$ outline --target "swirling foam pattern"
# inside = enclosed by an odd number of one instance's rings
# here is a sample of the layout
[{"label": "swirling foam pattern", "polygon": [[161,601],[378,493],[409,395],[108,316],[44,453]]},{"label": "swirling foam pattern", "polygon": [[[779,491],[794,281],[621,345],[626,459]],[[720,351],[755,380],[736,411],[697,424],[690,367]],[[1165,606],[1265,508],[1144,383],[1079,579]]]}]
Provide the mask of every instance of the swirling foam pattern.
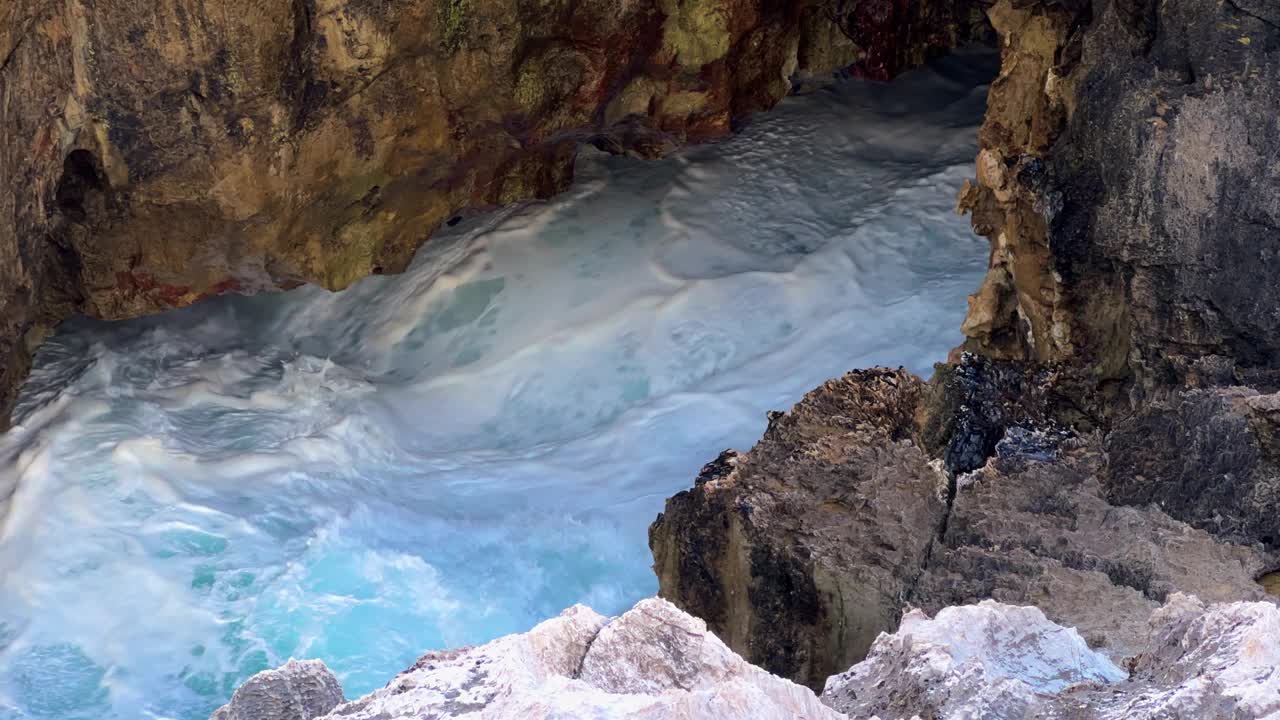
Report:
[{"label": "swirling foam pattern", "polygon": [[525,629],[577,601],[614,613],[655,590],[644,532],[666,496],[689,485],[701,464],[727,446],[748,447],[763,428],[767,409],[784,409],[821,381],[855,367],[899,363],[924,374],[958,341],[965,300],[985,271],[987,248],[952,211],[954,194],[969,171],[993,58],[959,55],[888,85],[855,83],[789,100],[730,140],[651,163],[584,153],[574,190],[555,200],[465,222],[423,249],[406,275],[370,278],[339,295],[308,288],[276,296],[219,299],[185,311],[126,323],[71,322],[43,347],[18,411],[18,426],[0,442],[0,719],[204,718],[248,675],[292,657],[320,657],[339,673],[349,696],[379,687],[426,649],[476,643]]}]

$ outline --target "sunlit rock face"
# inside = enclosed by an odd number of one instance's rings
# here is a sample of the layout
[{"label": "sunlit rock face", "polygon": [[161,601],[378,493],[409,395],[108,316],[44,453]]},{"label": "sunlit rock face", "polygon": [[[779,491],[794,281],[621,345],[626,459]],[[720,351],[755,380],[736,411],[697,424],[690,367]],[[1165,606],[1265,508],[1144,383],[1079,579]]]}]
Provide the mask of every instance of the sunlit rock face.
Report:
[{"label": "sunlit rock face", "polygon": [[[253,677],[212,720],[446,720],[504,720],[508,718],[593,718],[663,720],[868,720],[908,720],[912,718],[1015,720],[1033,717],[1051,720],[1261,719],[1280,713],[1280,609],[1269,603],[1205,604],[1192,597],[1177,594],[1145,620],[1138,652],[1121,665],[1091,649],[1074,629],[1050,622],[1038,608],[992,602],[945,608],[931,618],[917,609],[907,613],[898,631],[878,636],[867,659],[828,679],[821,700],[808,690],[745,663],[707,630],[705,624],[659,599],[646,599],[619,617],[609,619],[578,605],[522,634],[507,636],[478,647],[428,653],[383,688],[328,712],[299,701],[299,689],[328,672],[321,663],[294,663]],[[321,694],[332,705],[332,690]]]},{"label": "sunlit rock face", "polygon": [[1280,609],[1269,603],[1205,604],[1189,596],[1176,595],[1150,617],[1140,651],[1121,669],[1100,654],[1090,651],[1076,632],[1047,621],[1037,609],[992,603],[944,609],[933,620],[919,612],[909,613],[896,633],[879,637],[867,660],[828,680],[822,700],[854,717],[909,718],[1017,720],[1030,717],[1058,720],[1154,720],[1158,718],[1191,718],[1221,720],[1274,718],[1280,711]]},{"label": "sunlit rock face", "polygon": [[1050,622],[1039,609],[985,601],[977,605],[945,608],[932,619],[917,609],[906,614],[897,632],[879,636],[866,660],[827,680],[823,695],[824,702],[857,718],[875,714],[885,717],[982,718],[990,720],[1012,720],[1031,717],[1044,705],[1041,698],[1080,683],[1116,683],[1128,675],[1103,655],[1090,650],[1077,631]]},{"label": "sunlit rock face", "polygon": [[[617,618],[609,619],[578,605],[522,634],[504,637],[482,646],[429,653],[382,689],[324,714],[326,720],[504,720],[510,718],[607,718],[621,720],[836,720],[842,716],[823,705],[810,690],[773,676],[743,661],[707,630],[705,624],[659,599],[648,599]],[[270,714],[259,720],[278,720]]]},{"label": "sunlit rock face", "polygon": [[399,272],[434,228],[458,212],[551,195],[569,185],[576,148],[583,142],[650,158],[684,143],[723,136],[737,117],[773,106],[797,81],[857,63],[887,77],[967,38],[983,21],[976,2],[877,3],[874,14],[831,0],[780,3],[751,0],[528,2],[513,0],[269,0],[177,1],[141,13],[133,2],[51,4],[22,0],[0,7],[0,90],[5,106],[0,153],[0,416],[7,416],[33,350],[52,326],[72,313],[119,319],[187,305],[212,294],[268,290],[312,282],[335,290],[369,274]]}]

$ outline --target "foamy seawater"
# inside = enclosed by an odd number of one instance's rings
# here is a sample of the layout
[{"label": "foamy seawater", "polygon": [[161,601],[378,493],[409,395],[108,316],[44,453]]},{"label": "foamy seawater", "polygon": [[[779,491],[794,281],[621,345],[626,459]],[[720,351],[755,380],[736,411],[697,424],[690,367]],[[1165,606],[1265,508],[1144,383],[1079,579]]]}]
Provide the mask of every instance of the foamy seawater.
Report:
[{"label": "foamy seawater", "polygon": [[900,364],[925,375],[958,342],[966,295],[978,288],[988,248],[953,211],[955,193],[970,171],[994,58],[961,55],[887,85],[854,82],[786,102],[730,140],[651,163],[583,153],[573,189],[561,198],[466,222],[428,245],[403,276],[369,278],[340,295],[309,288],[275,296],[219,299],[185,311],[124,323],[70,322],[44,346],[22,397],[14,430],[0,438],[0,718],[204,720],[249,675],[292,658],[321,658],[339,674],[349,698],[380,686],[427,649],[477,643],[527,628],[577,601],[614,614],[656,590],[645,532],[666,497],[690,485],[699,467],[726,447],[748,448],[764,428],[766,411],[788,407],[821,381],[857,367]]}]

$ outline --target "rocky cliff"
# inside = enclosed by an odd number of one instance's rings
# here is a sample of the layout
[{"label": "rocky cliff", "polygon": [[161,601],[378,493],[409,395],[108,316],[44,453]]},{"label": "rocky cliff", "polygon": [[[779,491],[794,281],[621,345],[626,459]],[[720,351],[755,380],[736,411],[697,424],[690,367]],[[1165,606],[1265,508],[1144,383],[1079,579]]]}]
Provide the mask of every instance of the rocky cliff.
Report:
[{"label": "rocky cliff", "polygon": [[141,6],[121,0],[10,0],[0,5],[0,297],[0,425],[40,341],[59,321],[76,312],[113,320],[183,306],[217,293],[266,291],[312,282],[337,290],[366,275],[399,271],[437,226],[463,213],[556,193],[571,181],[575,149],[583,143],[647,157],[729,133],[736,117],[773,106],[797,80],[847,66],[874,77],[887,77],[983,30],[978,1],[710,0],[415,0],[395,3],[359,0],[161,0]]},{"label": "rocky cliff", "polygon": [[[1246,532],[1214,535],[1171,517],[1158,499],[1135,508],[1115,499],[1116,492],[1138,493],[1157,478],[1151,457],[1174,457],[1182,468],[1220,461],[1221,442],[1256,443],[1247,419],[1261,395],[1180,395],[1180,402],[1206,402],[1239,424],[1198,448],[1165,444],[1159,435],[1116,444],[1117,433],[1077,432],[1058,419],[1053,373],[967,355],[928,384],[903,371],[857,371],[816,389],[788,413],[775,415],[761,441],[749,453],[726,453],[702,470],[694,488],[671,498],[649,532],[661,594],[702,619],[742,656],[777,674],[820,689],[827,677],[862,659],[879,633],[892,631],[911,605],[930,612],[987,598],[1041,608],[1052,621],[1077,628],[1092,645],[1119,659],[1135,652],[1148,615],[1174,592],[1189,592],[1211,601],[1263,598],[1255,578],[1280,563],[1275,550]],[[1234,480],[1218,477],[1216,492],[1241,498],[1233,503],[1201,502],[1225,525],[1242,528],[1275,521],[1269,505],[1248,503],[1244,472]],[[1178,428],[1189,435],[1206,431],[1198,418],[1184,418]],[[1174,496],[1166,501],[1175,513],[1185,501]]]},{"label": "rocky cliff", "polygon": [[859,371],[814,391],[789,413],[774,416],[763,439],[748,454],[728,453],[706,467],[693,488],[670,499],[649,535],[662,595],[703,618],[744,657],[818,689],[827,675],[862,658],[879,632],[893,630],[908,605],[931,611],[988,598],[1038,606],[1054,621],[1077,627],[1092,646],[1120,658],[1137,650],[1146,614],[1176,591],[1215,601],[1262,597],[1256,579],[1279,566],[1280,446],[1276,446],[1279,299],[1274,281],[1280,237],[1280,95],[1280,18],[1270,4],[1243,0],[999,0],[988,12],[1002,44],[1002,69],[991,90],[974,180],[961,190],[959,207],[991,241],[990,273],[970,302],[964,344],[927,384],[902,372]]},{"label": "rocky cliff", "polygon": [[1273,281],[1280,264],[1275,245],[1280,232],[1280,128],[1274,120],[1280,105],[1280,7],[1262,0],[1075,0],[1024,2],[1001,0],[989,14],[1004,44],[1004,67],[992,90],[975,182],[964,191],[960,207],[973,213],[974,227],[992,240],[991,270],[965,322],[966,348],[1000,358],[1069,363],[1087,369],[1100,382],[1123,381],[1135,401],[1168,385],[1242,383],[1272,388],[1280,362],[1280,290]]}]

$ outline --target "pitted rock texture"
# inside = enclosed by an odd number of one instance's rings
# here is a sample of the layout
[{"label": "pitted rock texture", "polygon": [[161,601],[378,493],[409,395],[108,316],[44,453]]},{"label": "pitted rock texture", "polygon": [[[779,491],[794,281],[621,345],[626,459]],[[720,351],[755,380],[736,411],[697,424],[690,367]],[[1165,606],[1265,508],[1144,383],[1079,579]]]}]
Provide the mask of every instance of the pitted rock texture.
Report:
[{"label": "pitted rock texture", "polygon": [[694,488],[672,497],[649,531],[661,595],[701,619],[734,650],[773,673],[819,689],[825,678],[862,658],[879,632],[896,626],[902,604],[924,566],[933,541],[946,515],[948,474],[911,440],[911,427],[923,383],[905,371],[872,370],[852,373],[812,391],[790,413],[774,415],[763,438],[749,454],[727,453],[703,469]]},{"label": "pitted rock texture", "polygon": [[[1107,473],[1116,471],[1096,435],[1073,439],[1012,427],[982,469],[957,477],[955,497],[946,527],[908,600],[930,612],[987,598],[1006,603],[1040,607],[1054,622],[1077,628],[1088,642],[1117,660],[1137,652],[1147,616],[1175,592],[1192,593],[1212,602],[1263,599],[1262,588],[1253,580],[1276,563],[1274,555],[1255,545],[1233,544],[1172,518],[1156,506],[1129,507],[1108,503],[1104,489]],[[1177,452],[1170,446],[1162,446],[1165,453]]]},{"label": "pitted rock texture", "polygon": [[897,632],[879,636],[866,660],[827,680],[822,701],[856,718],[876,714],[883,717],[980,718],[987,720],[1019,720],[1038,716],[1043,695],[1054,694],[1079,683],[1115,683],[1127,679],[1128,674],[1104,656],[1091,650],[1075,630],[1052,623],[1038,609],[985,601],[981,604],[943,609],[933,619],[917,609],[906,614]]},{"label": "pitted rock texture", "polygon": [[962,192],[960,207],[972,213],[974,227],[992,241],[991,271],[970,304],[966,348],[999,358],[1069,363],[1088,370],[1099,384],[1122,380],[1131,392],[1114,398],[1122,411],[1169,386],[1241,383],[1274,390],[1280,366],[1280,289],[1272,280],[1280,267],[1275,244],[1280,230],[1280,130],[1280,14],[1273,3],[1256,0],[999,0],[989,15],[1003,42],[1003,69],[992,89],[975,181]]},{"label": "pitted rock texture", "polygon": [[[902,718],[1018,720],[1032,717],[1050,720],[1256,720],[1280,715],[1280,610],[1270,603],[1207,604],[1179,593],[1146,619],[1137,653],[1120,665],[1088,647],[1076,630],[1050,622],[1039,609],[991,602],[943,609],[932,619],[918,609],[908,612],[897,632],[878,636],[867,659],[828,680],[821,701],[809,690],[747,664],[707,631],[705,624],[659,599],[645,600],[611,621],[579,605],[523,634],[505,637],[479,647],[429,653],[382,689],[323,715],[324,720],[400,720],[582,718],[668,720],[895,720]],[[277,681],[304,666],[336,686],[322,663],[312,661],[257,675],[236,693],[231,709],[253,692],[258,713],[241,704],[238,715],[215,714],[213,720],[315,718],[310,714],[279,714],[296,697],[296,687]]]},{"label": "pitted rock texture", "polygon": [[1251,388],[1235,387],[1212,390],[1189,391],[1147,404],[1142,410],[1120,423],[1105,437],[1110,461],[1104,480],[1105,495],[1115,503],[1157,506],[1170,515],[1222,537],[1280,547],[1280,457],[1275,442],[1280,393],[1262,394]]},{"label": "pitted rock texture", "polygon": [[292,660],[281,667],[256,674],[236,690],[230,703],[215,711],[210,720],[312,720],[326,714],[344,701],[343,691],[337,679],[324,663],[318,660],[298,661]]},{"label": "pitted rock texture", "polygon": [[845,717],[822,704],[812,691],[749,665],[708,632],[705,624],[659,599],[648,599],[611,621],[579,605],[525,633],[504,637],[482,646],[428,654],[384,688],[333,710],[324,720],[508,720],[514,718],[598,718],[648,720],[838,720]]},{"label": "pitted rock texture", "polygon": [[[1157,506],[1128,507],[1108,501],[1114,487],[1138,486],[1182,450],[1173,437],[1145,437],[1144,452],[1118,476],[1122,454],[1110,455],[1104,430],[1075,431],[1067,421],[1078,413],[1053,372],[965,356],[926,384],[903,371],[857,371],[812,392],[789,413],[775,415],[762,439],[748,454],[727,453],[703,470],[693,489],[673,496],[649,531],[662,596],[702,619],[734,650],[772,672],[818,688],[832,674],[862,659],[879,633],[894,630],[908,604],[930,612],[987,599],[1040,607],[1050,620],[1075,627],[1090,644],[1117,660],[1137,650],[1147,617],[1174,592],[1189,592],[1214,602],[1264,598],[1256,578],[1280,564],[1275,552],[1260,543],[1234,543],[1169,516]],[[1254,524],[1272,519],[1266,506],[1251,506]]]},{"label": "pitted rock texture", "polygon": [[887,77],[982,32],[979,0],[887,2],[723,0],[557,0],[160,0],[143,11],[127,0],[9,0],[0,5],[0,414],[6,418],[33,351],[54,325],[75,312],[112,320],[155,312],[223,292],[257,292],[313,282],[337,290],[366,275],[399,271],[438,225],[457,214],[550,195],[568,186],[579,143],[649,157],[728,133],[735,118],[773,106],[797,82],[855,64]]},{"label": "pitted rock texture", "polygon": [[1048,720],[1151,720],[1177,718],[1204,720],[1255,720],[1280,717],[1280,609],[1270,603],[1205,604],[1189,596],[1175,595],[1148,619],[1140,652],[1127,663],[1127,673],[1088,649],[1073,631],[1048,622],[1037,610],[992,603],[943,610],[932,620],[917,611],[908,615],[898,633],[880,636],[867,660],[828,681],[823,701],[857,718],[877,713],[884,720],[916,718],[1014,720],[1033,717]]}]

